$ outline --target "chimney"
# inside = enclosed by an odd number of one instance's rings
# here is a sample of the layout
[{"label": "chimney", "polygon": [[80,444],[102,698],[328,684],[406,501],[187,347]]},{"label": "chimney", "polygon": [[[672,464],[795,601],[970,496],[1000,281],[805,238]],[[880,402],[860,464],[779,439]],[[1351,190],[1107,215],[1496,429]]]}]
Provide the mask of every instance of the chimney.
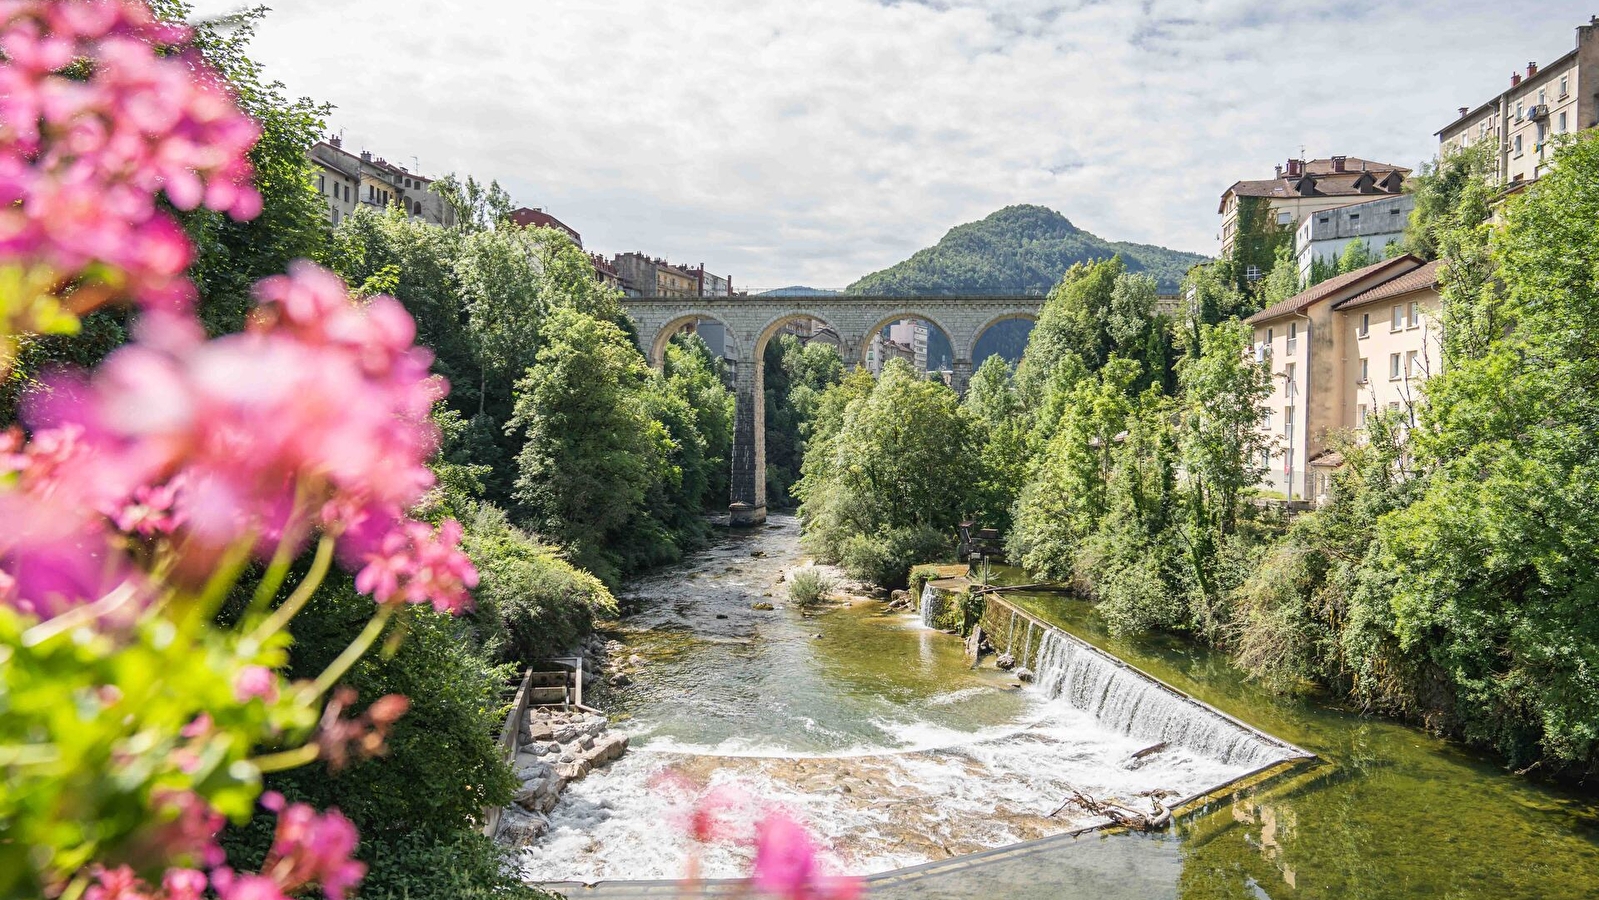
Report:
[{"label": "chimney", "polygon": [[1526,70],[1526,78],[1531,79],[1535,77],[1538,71],[1538,67],[1536,61],[1529,61]]},{"label": "chimney", "polygon": [[329,142],[332,147],[337,148],[342,148],[342,136],[336,135],[330,137]]},{"label": "chimney", "polygon": [[1469,111],[1469,107],[1459,107],[1458,110],[1458,117],[1463,118],[1466,116]]},{"label": "chimney", "polygon": [[363,162],[370,163],[372,160],[372,155],[370,151],[361,151],[361,158]]},{"label": "chimney", "polygon": [[1283,166],[1280,164],[1275,167],[1276,175],[1279,179],[1283,177],[1284,171]]},{"label": "chimney", "polygon": [[1342,173],[1346,171],[1346,162],[1347,158],[1344,156],[1331,156],[1332,169],[1334,173]]},{"label": "chimney", "polygon": [[1511,76],[1511,87],[1513,88],[1517,86],[1521,83],[1522,77],[1520,73],[1513,72]]},{"label": "chimney", "polygon": [[1286,172],[1287,176],[1291,178],[1297,178],[1301,176],[1302,170],[1302,161],[1297,159],[1290,159],[1287,161]]}]

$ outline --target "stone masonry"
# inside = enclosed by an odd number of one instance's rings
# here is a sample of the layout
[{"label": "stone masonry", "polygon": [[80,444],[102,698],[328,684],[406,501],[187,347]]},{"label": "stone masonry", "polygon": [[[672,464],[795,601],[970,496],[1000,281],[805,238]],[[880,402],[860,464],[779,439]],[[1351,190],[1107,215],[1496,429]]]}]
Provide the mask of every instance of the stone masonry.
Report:
[{"label": "stone masonry", "polygon": [[847,368],[863,363],[867,342],[887,324],[911,317],[925,320],[948,336],[953,350],[954,389],[963,394],[973,370],[972,353],[980,337],[995,323],[1013,319],[1036,319],[1044,296],[947,296],[891,297],[840,295],[769,297],[625,297],[622,303],[635,323],[641,347],[652,365],[660,366],[668,340],[684,326],[701,319],[718,320],[726,329],[729,353],[734,361],[734,386],[737,399],[730,512],[732,525],[756,525],[766,519],[764,422],[763,367],[759,364],[767,344],[786,323],[810,317],[825,322],[839,335]]}]

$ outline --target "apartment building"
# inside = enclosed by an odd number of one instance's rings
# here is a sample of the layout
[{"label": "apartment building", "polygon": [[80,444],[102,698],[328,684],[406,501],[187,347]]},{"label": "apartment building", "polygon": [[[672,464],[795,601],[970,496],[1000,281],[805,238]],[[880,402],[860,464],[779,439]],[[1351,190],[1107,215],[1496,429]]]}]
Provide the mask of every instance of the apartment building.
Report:
[{"label": "apartment building", "polygon": [[1402,192],[1405,178],[1410,174],[1409,168],[1348,156],[1334,156],[1324,159],[1291,159],[1276,168],[1276,176],[1270,179],[1237,181],[1221,195],[1218,212],[1222,217],[1221,256],[1229,256],[1240,237],[1240,228],[1248,226],[1242,219],[1247,207],[1265,205],[1269,223],[1285,228],[1294,226],[1309,214]]},{"label": "apartment building", "polygon": [[626,293],[636,296],[660,296],[681,297],[704,296],[731,296],[731,278],[712,275],[706,271],[703,264],[696,267],[678,266],[660,258],[652,258],[640,252],[617,254],[612,264]]},{"label": "apartment building", "polygon": [[1316,261],[1335,263],[1350,245],[1360,240],[1375,257],[1383,257],[1388,247],[1401,241],[1414,205],[1414,195],[1402,194],[1323,210],[1306,215],[1296,229],[1294,248],[1301,283],[1308,283]]},{"label": "apartment building", "polygon": [[511,212],[509,217],[513,223],[521,227],[543,227],[552,228],[568,235],[580,250],[583,246],[581,234],[557,218],[540,208],[522,207]]},{"label": "apartment building", "polygon": [[1486,141],[1493,141],[1498,178],[1507,188],[1516,189],[1539,178],[1553,157],[1552,138],[1599,125],[1599,17],[1592,17],[1589,23],[1577,26],[1575,48],[1542,67],[1536,61],[1528,62],[1524,71],[1512,72],[1506,90],[1474,107],[1459,107],[1457,118],[1438,132],[1441,154]]},{"label": "apartment building", "polygon": [[342,139],[336,136],[313,145],[307,153],[316,170],[316,188],[326,202],[329,221],[335,226],[362,204],[381,209],[399,207],[411,218],[440,225],[454,225],[454,212],[441,196],[428,189],[434,180],[390,163],[368,151],[355,154],[344,149]]},{"label": "apartment building", "polygon": [[1437,263],[1426,263],[1408,253],[1332,278],[1248,318],[1255,331],[1255,360],[1271,368],[1273,392],[1264,400],[1268,412],[1260,427],[1273,446],[1264,462],[1268,470],[1261,487],[1291,500],[1316,500],[1327,495],[1332,472],[1343,463],[1333,446],[1339,435],[1359,435],[1374,414],[1396,409],[1413,419],[1422,381],[1436,371],[1440,360],[1438,313]]}]

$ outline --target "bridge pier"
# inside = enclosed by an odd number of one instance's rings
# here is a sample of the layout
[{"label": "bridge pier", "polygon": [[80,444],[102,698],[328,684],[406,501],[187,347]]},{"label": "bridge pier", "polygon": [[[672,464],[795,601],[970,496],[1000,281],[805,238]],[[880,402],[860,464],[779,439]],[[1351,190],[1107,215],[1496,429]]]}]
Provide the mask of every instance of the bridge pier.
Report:
[{"label": "bridge pier", "polygon": [[973,372],[973,365],[970,359],[954,358],[952,362],[952,371],[951,386],[960,397],[964,398],[968,390]]},{"label": "bridge pier", "polygon": [[730,526],[744,527],[762,524],[766,519],[765,444],[765,408],[762,384],[763,369],[761,360],[740,359],[735,362],[734,389],[736,406],[732,453]]}]

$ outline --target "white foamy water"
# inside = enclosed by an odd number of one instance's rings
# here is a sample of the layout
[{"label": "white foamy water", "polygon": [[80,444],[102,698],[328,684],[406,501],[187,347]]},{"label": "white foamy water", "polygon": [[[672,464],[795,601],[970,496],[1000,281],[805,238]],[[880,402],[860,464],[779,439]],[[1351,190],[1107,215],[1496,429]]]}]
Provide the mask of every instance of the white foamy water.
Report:
[{"label": "white foamy water", "polygon": [[[1029,725],[988,731],[975,737],[917,724],[878,723],[898,732],[904,746],[892,752],[835,753],[825,756],[707,755],[658,739],[570,787],[550,816],[552,832],[522,856],[523,875],[533,881],[681,878],[692,847],[680,824],[693,800],[708,791],[735,789],[757,806],[779,804],[800,816],[828,843],[833,870],[845,874],[872,874],[1103,822],[1072,805],[1050,818],[1072,790],[1150,813],[1157,797],[1172,802],[1242,774],[1248,769],[1176,747],[1134,764],[1131,756],[1149,742],[1106,727],[1089,714],[1059,702],[1039,702],[1040,718]],[[703,851],[704,877],[737,877],[748,873],[749,848],[720,844]]]},{"label": "white foamy water", "polygon": [[1247,771],[1284,756],[1283,748],[1265,741],[1251,731],[1187,699],[1117,661],[1057,631],[1045,631],[1036,661],[1036,687],[1049,697],[1059,699],[1094,716],[1102,725],[1150,742],[1168,742],[1228,764],[1242,765]]}]

